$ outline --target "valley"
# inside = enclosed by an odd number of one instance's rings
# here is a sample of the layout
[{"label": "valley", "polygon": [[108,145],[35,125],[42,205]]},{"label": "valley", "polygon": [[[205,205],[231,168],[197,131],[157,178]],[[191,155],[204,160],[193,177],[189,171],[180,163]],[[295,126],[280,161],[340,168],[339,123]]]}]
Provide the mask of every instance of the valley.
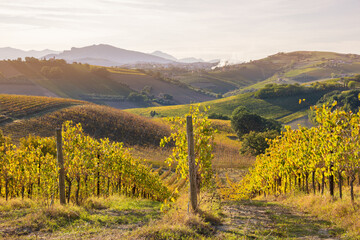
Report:
[{"label": "valley", "polygon": [[[265,168],[258,172],[271,176],[258,185],[261,174],[248,178],[267,156],[274,156],[283,148],[270,145],[271,152],[254,156],[252,152],[241,153],[247,136],[242,136],[233,128],[234,110],[243,107],[250,115],[278,121],[283,127],[271,144],[293,135],[324,128],[316,127],[310,107],[322,108],[322,104],[331,104],[337,99],[339,108],[357,109],[360,102],[358,98],[358,56],[319,52],[278,53],[265,59],[208,70],[197,68],[189,70],[191,63],[183,67],[157,64],[153,69],[142,62],[143,69],[108,66],[99,66],[76,62],[68,63],[61,59],[41,59],[31,58],[0,61],[0,147],[0,154],[6,162],[0,169],[0,236],[6,239],[72,239],[76,238],[103,239],[259,239],[337,239],[348,236],[350,240],[360,232],[357,224],[344,220],[357,218],[359,212],[351,197],[358,198],[359,186],[345,181],[349,170],[343,171],[343,193],[338,192],[331,196],[330,178],[326,181],[318,169],[315,178],[319,188],[309,184],[307,174],[295,175],[299,185],[287,185],[294,176],[282,181]],[[199,193],[199,212],[191,212],[188,200],[188,178],[183,163],[187,160],[186,135],[183,131],[186,115],[191,110],[194,117],[196,156],[210,170],[198,175],[203,180],[208,173],[211,177]],[[59,204],[57,185],[55,131],[62,127],[66,175],[66,205]],[[306,144],[288,151],[285,159],[290,159],[290,153],[296,149],[305,149]],[[320,140],[315,144],[324,151],[328,150]],[[166,145],[163,141],[178,135]],[[320,181],[324,182],[324,191],[320,191]],[[316,206],[330,206],[324,210]],[[289,124],[293,130],[284,129]],[[297,157],[306,156],[300,152]],[[335,181],[340,179],[334,173]],[[276,183],[270,186],[274,177]]]}]

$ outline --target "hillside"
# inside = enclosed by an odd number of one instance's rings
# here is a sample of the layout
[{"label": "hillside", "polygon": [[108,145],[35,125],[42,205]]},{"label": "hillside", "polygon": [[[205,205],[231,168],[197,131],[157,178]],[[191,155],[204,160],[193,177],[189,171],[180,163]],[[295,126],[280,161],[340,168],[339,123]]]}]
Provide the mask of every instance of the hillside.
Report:
[{"label": "hillside", "polygon": [[58,110],[64,108],[78,105],[89,104],[89,103],[81,101],[69,99],[54,98],[46,97],[30,97],[19,95],[0,95],[0,124],[2,123],[14,121],[24,118],[30,118],[39,115]]},{"label": "hillside", "polygon": [[7,135],[11,135],[15,141],[30,134],[44,137],[53,136],[56,128],[61,126],[64,121],[72,121],[75,123],[81,123],[86,133],[96,138],[109,138],[110,140],[123,142],[128,145],[144,145],[159,146],[160,139],[171,132],[167,125],[152,120],[110,107],[93,104],[88,102],[69,99],[44,97],[13,95],[0,95],[0,129]]},{"label": "hillside", "polygon": [[[7,135],[11,135],[14,141],[18,142],[20,138],[28,136],[29,134],[43,136],[43,137],[54,136],[55,129],[60,126],[65,121],[70,120],[76,123],[81,123],[86,133],[96,138],[108,138],[114,141],[120,141],[133,148],[132,152],[136,157],[149,160],[155,166],[160,166],[169,167],[163,162],[171,153],[169,149],[164,149],[159,147],[159,143],[161,138],[170,134],[170,129],[167,122],[157,118],[151,119],[132,114],[127,112],[109,107],[92,104],[87,102],[68,99],[41,97],[24,96],[6,95],[0,95],[0,129]],[[234,136],[234,132],[227,121],[217,120],[213,120],[212,123],[215,128],[220,129],[216,137],[215,157],[213,163],[215,167],[240,167],[247,166],[253,162],[252,158],[247,156],[243,157],[239,157],[238,150],[240,146],[238,141],[231,140]]]},{"label": "hillside", "polygon": [[[145,70],[128,69],[115,67],[102,67],[76,63],[68,64],[63,60],[40,60],[33,58],[28,58],[24,61],[15,60],[11,61],[0,61],[0,93],[48,96],[70,98],[89,101],[122,109],[153,106],[184,104],[213,100],[217,97],[235,95],[241,93],[252,92],[270,83],[284,84],[295,83],[306,85],[318,81],[334,81],[343,82],[344,78],[360,73],[360,56],[353,54],[344,54],[325,52],[294,52],[290,53],[279,53],[266,58],[241,64],[219,67],[212,70],[204,70],[207,68],[198,68],[194,65],[177,65],[157,63],[152,64],[146,63],[128,64],[129,69],[133,64]],[[103,55],[107,54],[112,46],[101,45],[82,49],[72,49],[78,54],[94,51],[94,55],[100,49],[105,48]],[[132,93],[140,94],[130,101],[127,97]]]},{"label": "hillside", "polygon": [[328,52],[304,51],[297,51],[299,52],[281,53],[275,54],[262,59],[239,64],[215,68],[211,71],[185,71],[173,73],[169,70],[164,69],[159,71],[164,75],[199,88],[202,88],[220,94],[232,94],[237,93],[242,90],[242,92],[260,88],[269,83],[298,83],[302,84],[315,81],[337,77],[342,77],[349,76],[360,73],[360,55],[352,54],[344,54]]},{"label": "hillside", "polygon": [[164,136],[169,134],[168,127],[139,116],[109,107],[96,105],[81,105],[63,109],[37,117],[14,122],[6,124],[0,127],[3,131],[5,135],[12,135],[13,140],[17,140],[30,134],[44,137],[53,136],[56,128],[61,126],[64,121],[72,120],[75,123],[81,123],[85,132],[86,133],[96,138],[109,138],[110,140],[123,142],[128,145],[152,145],[159,146],[160,139]]},{"label": "hillside", "polygon": [[[17,94],[71,98],[81,100],[91,101],[95,103],[108,105],[119,108],[129,108],[149,105],[153,105],[152,101],[158,100],[161,104],[163,94],[170,94],[173,98],[171,104],[182,104],[192,102],[204,101],[213,99],[215,98],[195,91],[185,86],[180,86],[146,74],[137,70],[118,68],[107,68],[76,63],[68,64],[63,60],[39,60],[35,58],[26,58],[25,61],[14,60],[12,61],[0,61],[0,94]],[[126,99],[131,92],[140,92],[144,89],[148,89],[146,93],[150,99],[147,103],[130,101]]]},{"label": "hillside", "polygon": [[[273,118],[285,123],[287,123],[291,121],[307,115],[307,111],[311,105],[314,105],[327,91],[319,91],[317,92],[309,93],[297,95],[280,97],[263,99],[255,98],[253,93],[246,93],[220,99],[200,103],[201,106],[210,106],[209,114],[213,113],[222,114],[227,116],[231,116],[233,110],[239,106],[243,106],[255,113],[267,118]],[[155,111],[158,115],[163,117],[178,116],[185,114],[189,109],[189,105],[177,105],[175,106],[169,106],[145,108],[130,109],[126,111],[144,116],[150,116],[150,111]],[[306,99],[306,101],[299,105],[299,99]]]}]

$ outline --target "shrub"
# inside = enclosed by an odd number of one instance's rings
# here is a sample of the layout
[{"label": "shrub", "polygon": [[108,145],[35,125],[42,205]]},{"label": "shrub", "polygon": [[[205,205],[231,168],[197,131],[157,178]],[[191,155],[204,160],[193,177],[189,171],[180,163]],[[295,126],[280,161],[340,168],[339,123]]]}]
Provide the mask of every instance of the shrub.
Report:
[{"label": "shrub", "polygon": [[105,67],[92,67],[90,71],[92,71],[90,72],[101,77],[108,77],[110,73]]},{"label": "shrub", "polygon": [[279,132],[281,131],[281,125],[278,121],[263,118],[260,116],[256,114],[250,112],[245,108],[242,105],[234,110],[232,115],[231,124],[234,130],[237,134],[239,138],[241,138],[246,134],[250,133],[251,131],[258,132],[262,132],[270,130],[275,130]]},{"label": "shrub", "polygon": [[[336,100],[337,104],[337,108],[344,108],[345,111],[351,111],[355,113],[359,112],[360,102],[359,98],[360,90],[349,90],[347,91],[333,91],[324,95],[316,104],[317,106],[321,106],[324,104],[326,105],[333,104]],[[315,112],[309,112],[309,118],[312,122],[316,123],[315,118]]]},{"label": "shrub", "polygon": [[40,71],[43,75],[49,78],[58,78],[62,76],[63,74],[63,70],[59,67],[55,67],[43,66]]},{"label": "shrub", "polygon": [[131,92],[128,97],[127,97],[129,101],[142,103],[146,103],[149,100],[147,96],[136,92]]},{"label": "shrub", "polygon": [[280,134],[279,133],[279,132],[275,130],[269,130],[271,131],[261,132],[256,132],[252,131],[248,134],[244,135],[242,145],[240,151],[243,154],[249,154],[255,156],[265,153],[265,151],[269,146],[267,138],[268,139],[273,139]]}]

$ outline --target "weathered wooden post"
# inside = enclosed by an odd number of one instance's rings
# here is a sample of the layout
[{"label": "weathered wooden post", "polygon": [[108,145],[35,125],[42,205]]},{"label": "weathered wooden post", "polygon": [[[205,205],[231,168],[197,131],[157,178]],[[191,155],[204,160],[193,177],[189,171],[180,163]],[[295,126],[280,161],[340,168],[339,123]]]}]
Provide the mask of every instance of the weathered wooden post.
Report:
[{"label": "weathered wooden post", "polygon": [[333,198],[334,196],[334,178],[333,167],[333,163],[331,163],[330,166],[330,174],[328,178],[329,178],[329,188],[330,194]]},{"label": "weathered wooden post", "polygon": [[57,128],[56,131],[57,151],[57,157],[59,169],[59,186],[60,202],[63,206],[64,205],[66,204],[65,195],[65,174],[63,157],[62,146],[62,132],[61,128]]},{"label": "weathered wooden post", "polygon": [[193,131],[192,116],[187,116],[187,132],[188,152],[189,173],[190,188],[189,193],[189,194],[191,206],[193,211],[197,211],[197,197],[196,170],[195,162],[194,143],[194,138]]}]

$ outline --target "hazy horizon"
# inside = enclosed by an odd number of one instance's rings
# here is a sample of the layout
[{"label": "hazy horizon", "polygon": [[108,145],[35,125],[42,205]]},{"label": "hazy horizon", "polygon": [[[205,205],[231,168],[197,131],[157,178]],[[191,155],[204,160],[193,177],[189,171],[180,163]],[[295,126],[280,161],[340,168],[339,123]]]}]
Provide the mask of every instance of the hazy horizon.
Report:
[{"label": "hazy horizon", "polygon": [[360,6],[360,2],[355,0],[320,0],[314,1],[306,0],[299,2],[280,0],[262,0],[255,2],[228,0],[222,2],[211,0],[205,2],[197,0],[170,1],[156,0],[149,2],[142,0],[101,0],[75,1],[65,0],[60,2],[51,0],[45,2],[38,0],[30,1],[23,0],[9,1],[0,1],[0,30],[5,33],[0,40],[0,47],[10,47],[26,50],[39,50],[50,49],[58,51],[67,50],[73,47],[82,47],[95,44],[106,44],[125,49],[149,53],[159,50],[177,58],[194,57],[208,60],[220,58],[235,61],[245,61],[262,58],[278,52],[307,51],[327,51],[360,54],[360,31],[357,25],[360,21],[360,16],[357,11]]}]

